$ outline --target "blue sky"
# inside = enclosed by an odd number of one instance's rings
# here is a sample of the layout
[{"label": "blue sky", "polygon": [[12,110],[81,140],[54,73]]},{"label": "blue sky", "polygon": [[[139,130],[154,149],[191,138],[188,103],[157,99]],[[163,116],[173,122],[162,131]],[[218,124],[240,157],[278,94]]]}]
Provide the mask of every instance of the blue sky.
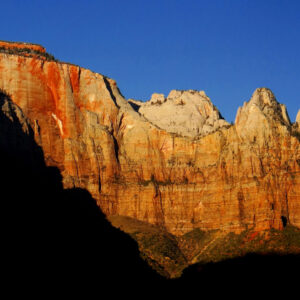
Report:
[{"label": "blue sky", "polygon": [[115,79],[124,97],[147,100],[153,92],[168,94],[171,89],[187,89],[204,90],[228,121],[234,120],[238,106],[249,100],[256,87],[269,87],[274,93],[278,101],[287,105],[289,114],[293,122],[300,105],[300,1],[296,0],[172,0],[121,0],[93,1],[63,0],[41,1],[27,0],[19,1],[12,0],[1,3],[0,40],[23,41],[41,44],[58,59],[76,64]]}]

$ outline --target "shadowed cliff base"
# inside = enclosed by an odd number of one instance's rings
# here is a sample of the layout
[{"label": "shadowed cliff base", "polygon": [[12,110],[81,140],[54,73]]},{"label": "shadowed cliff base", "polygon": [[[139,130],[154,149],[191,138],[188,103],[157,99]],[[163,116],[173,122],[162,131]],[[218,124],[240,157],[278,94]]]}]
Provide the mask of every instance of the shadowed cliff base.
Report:
[{"label": "shadowed cliff base", "polygon": [[243,257],[233,258],[216,263],[200,264],[196,264],[184,270],[182,278],[172,280],[175,282],[187,282],[200,280],[203,282],[208,282],[212,280],[221,280],[225,282],[228,282],[233,280],[239,282],[257,280],[271,280],[274,282],[286,282],[298,279],[296,275],[300,265],[300,255],[259,254],[249,253]]},{"label": "shadowed cliff base", "polygon": [[[137,241],[142,257],[161,275],[172,279],[168,280],[168,284],[180,285],[192,282],[207,286],[214,277],[214,282],[221,284],[229,278],[237,280],[248,278],[249,283],[255,278],[262,274],[268,275],[266,280],[276,281],[279,277],[281,284],[288,278],[292,279],[293,270],[299,265],[300,233],[299,229],[289,225],[282,230],[268,230],[260,232],[246,230],[240,234],[226,233],[219,231],[204,231],[196,229],[182,236],[176,237],[159,227],[124,216],[110,216],[109,219],[113,225],[127,233]],[[281,274],[287,274],[282,279]],[[258,276],[254,273],[259,272]]]},{"label": "shadowed cliff base", "polygon": [[252,295],[256,297],[268,296],[285,297],[292,296],[298,293],[300,259],[300,255],[279,255],[271,254],[267,255],[249,254],[243,257],[226,260],[218,263],[211,263],[203,265],[199,264],[194,265],[185,270],[181,278],[172,280],[171,285],[175,287],[194,290],[199,289],[202,293],[207,292],[211,295],[226,295],[242,297]]},{"label": "shadowed cliff base", "polygon": [[43,153],[40,147],[34,142],[32,129],[19,108],[10,101],[7,95],[0,93],[0,154],[1,176],[1,209],[4,226],[3,246],[4,270],[7,281],[20,290],[25,287],[32,292],[42,289],[46,294],[60,287],[76,289],[84,285],[94,289],[106,290],[110,284],[133,283],[146,284],[164,280],[155,272],[140,258],[137,243],[126,234],[111,226],[89,193],[85,190],[76,188],[64,190],[62,186],[62,178],[57,168],[45,166]]},{"label": "shadowed cliff base", "polygon": [[170,288],[169,290],[176,291],[176,293],[184,291],[185,295],[197,296],[197,298],[205,298],[208,294],[212,299],[215,296],[229,296],[234,299],[242,299],[247,297],[263,299],[265,295],[267,300],[274,296],[287,298],[298,293],[299,278],[298,274],[300,265],[299,260],[299,256],[291,255],[263,255],[249,254],[244,257],[227,260],[217,263],[213,263],[202,265],[194,265],[185,270],[181,278],[170,280],[167,283]]}]

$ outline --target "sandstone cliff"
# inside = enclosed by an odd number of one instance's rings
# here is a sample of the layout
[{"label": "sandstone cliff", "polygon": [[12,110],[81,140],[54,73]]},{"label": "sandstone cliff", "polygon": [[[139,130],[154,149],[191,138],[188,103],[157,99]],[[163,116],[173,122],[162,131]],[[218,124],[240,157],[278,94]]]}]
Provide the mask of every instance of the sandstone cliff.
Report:
[{"label": "sandstone cliff", "polygon": [[[166,99],[161,95],[154,95],[149,103],[127,102],[121,94],[113,80],[78,66],[45,59],[38,55],[25,56],[22,52],[8,53],[4,51],[0,56],[0,88],[8,93],[34,130],[35,140],[43,149],[46,165],[58,167],[63,177],[64,188],[80,187],[88,190],[106,215],[123,215],[163,227],[173,234],[180,235],[196,228],[203,230],[218,229],[227,232],[240,232],[247,228],[259,231],[272,228],[280,229],[288,223],[300,228],[300,161],[299,138],[291,134],[292,128],[285,107],[278,103],[271,91],[265,88],[257,89],[250,100],[238,110],[235,124],[231,126],[221,118],[220,114],[203,92],[187,91],[172,91]],[[22,44],[16,44],[13,48],[22,48]]]},{"label": "sandstone cliff", "polygon": [[90,194],[85,190],[76,188],[63,190],[60,173],[55,167],[46,167],[44,163],[43,150],[35,143],[34,134],[28,120],[17,105],[11,102],[10,97],[0,91],[0,155],[1,177],[1,219],[3,228],[1,237],[2,243],[2,254],[5,259],[2,264],[2,271],[6,274],[5,283],[9,286],[18,285],[23,291],[38,292],[37,290],[59,291],[72,289],[76,286],[86,284],[89,288],[96,287],[99,294],[99,286],[102,292],[112,284],[117,285],[125,284],[131,286],[133,282],[138,285],[147,282],[154,283],[161,278],[140,256],[136,242],[123,232],[112,226],[106,219]]}]

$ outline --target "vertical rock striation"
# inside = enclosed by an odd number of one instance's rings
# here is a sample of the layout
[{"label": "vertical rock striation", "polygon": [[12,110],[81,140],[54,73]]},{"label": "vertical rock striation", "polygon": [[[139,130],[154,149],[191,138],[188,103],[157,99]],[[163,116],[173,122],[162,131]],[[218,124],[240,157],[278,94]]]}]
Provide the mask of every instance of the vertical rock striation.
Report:
[{"label": "vertical rock striation", "polygon": [[166,99],[158,93],[147,103],[125,100],[112,79],[74,65],[43,59],[38,55],[29,57],[16,53],[9,54],[0,52],[0,88],[8,93],[13,101],[20,109],[34,130],[35,141],[43,149],[46,165],[58,167],[63,177],[63,185],[67,188],[78,187],[86,189],[91,193],[105,214],[127,216],[162,226],[172,233],[179,235],[196,228],[205,230],[216,229],[239,232],[247,228],[258,230],[273,228],[281,229],[284,224],[283,220],[300,228],[300,163],[299,138],[291,133],[292,127],[285,106],[278,103],[270,90],[263,88],[256,90],[251,99],[238,110],[235,125],[231,126],[224,120],[204,92],[188,91],[172,91]]}]

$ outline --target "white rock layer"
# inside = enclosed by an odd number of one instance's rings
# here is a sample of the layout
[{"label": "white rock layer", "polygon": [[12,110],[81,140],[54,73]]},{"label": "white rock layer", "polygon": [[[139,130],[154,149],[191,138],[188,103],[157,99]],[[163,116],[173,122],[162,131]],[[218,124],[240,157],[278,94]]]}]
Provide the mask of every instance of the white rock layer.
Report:
[{"label": "white rock layer", "polygon": [[144,103],[139,101],[129,100],[129,102],[138,106],[139,113],[152,123],[161,128],[169,132],[190,137],[203,136],[213,132],[224,126],[228,126],[230,124],[224,120],[217,109],[203,91],[198,92],[193,90],[184,91],[172,90],[166,99],[163,94],[154,93],[149,101]]}]

